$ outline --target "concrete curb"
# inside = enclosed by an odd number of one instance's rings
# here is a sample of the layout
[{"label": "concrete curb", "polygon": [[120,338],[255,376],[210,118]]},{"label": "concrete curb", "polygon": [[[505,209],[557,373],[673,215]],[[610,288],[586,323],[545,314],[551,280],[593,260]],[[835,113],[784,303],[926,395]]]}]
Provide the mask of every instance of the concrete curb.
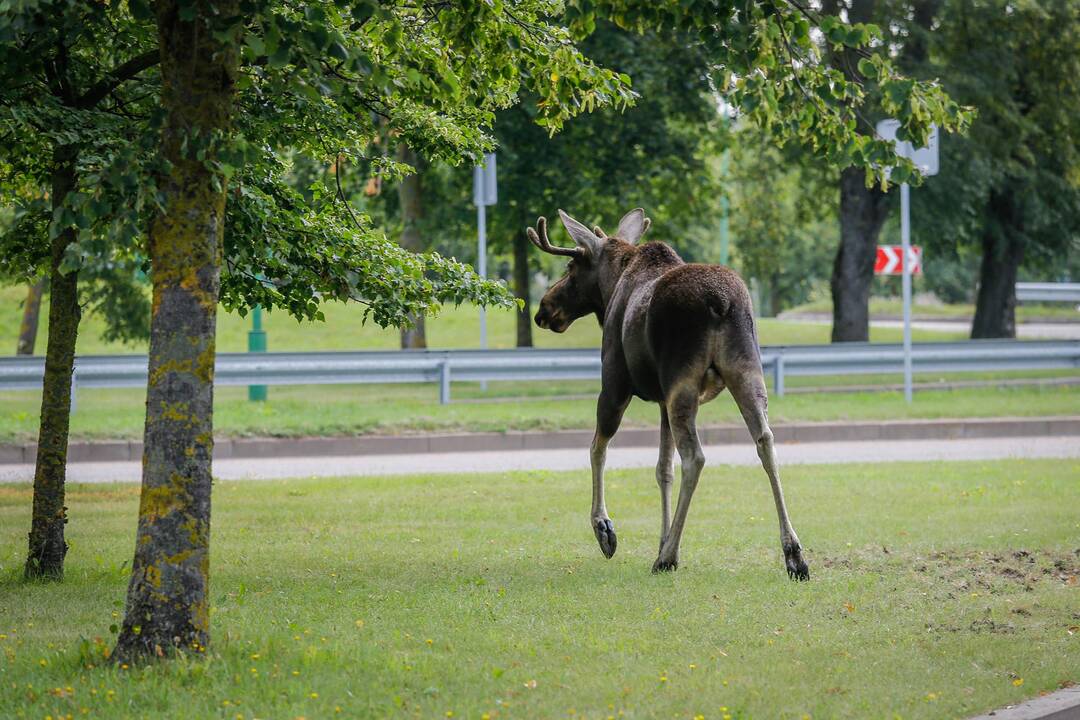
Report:
[{"label": "concrete curb", "polygon": [[[547,432],[449,433],[384,436],[271,438],[217,438],[215,446],[215,458],[322,457],[492,451],[558,449],[586,447],[592,439],[592,429]],[[848,422],[811,422],[775,424],[772,431],[779,443],[808,443],[821,442],[1059,436],[1080,435],[1080,416],[1024,418],[990,418]],[[69,462],[117,462],[142,460],[142,441],[122,441],[74,442],[69,445]],[[707,445],[744,443],[749,441],[745,426],[730,424],[699,428],[702,442]],[[612,447],[651,447],[659,444],[659,430],[652,428],[625,428],[618,433],[612,443]],[[28,464],[36,461],[37,443],[0,444],[0,464]]]},{"label": "concrete curb", "polygon": [[1028,701],[989,712],[969,720],[1080,720],[1080,686],[1063,689]]}]

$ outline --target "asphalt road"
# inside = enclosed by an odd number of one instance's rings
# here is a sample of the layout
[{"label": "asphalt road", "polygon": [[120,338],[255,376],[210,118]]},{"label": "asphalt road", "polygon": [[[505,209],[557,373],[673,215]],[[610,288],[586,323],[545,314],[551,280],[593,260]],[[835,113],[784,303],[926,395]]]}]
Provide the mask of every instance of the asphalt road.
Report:
[{"label": "asphalt road", "polygon": [[[221,480],[443,473],[495,473],[519,470],[586,470],[589,466],[588,448],[566,450],[530,450],[494,452],[430,453],[403,455],[373,455],[349,457],[242,459],[222,459],[214,462],[214,476]],[[778,445],[777,451],[781,464],[971,460],[991,460],[1009,458],[1080,458],[1080,436],[941,440],[790,443]],[[68,481],[73,482],[139,482],[141,469],[140,462],[111,462],[107,463],[74,463],[68,466]],[[747,443],[705,447],[706,465],[758,465],[758,459],[753,444]],[[650,448],[611,448],[608,455],[608,468],[652,467],[656,464],[657,450]],[[33,465],[0,465],[0,482],[32,482]]]}]

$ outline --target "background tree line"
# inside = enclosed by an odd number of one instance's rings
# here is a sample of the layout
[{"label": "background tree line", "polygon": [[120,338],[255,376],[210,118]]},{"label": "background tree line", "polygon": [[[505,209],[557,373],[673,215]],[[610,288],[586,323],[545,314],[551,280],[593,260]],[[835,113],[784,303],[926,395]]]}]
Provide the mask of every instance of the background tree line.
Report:
[{"label": "background tree line", "polygon": [[[899,283],[872,275],[877,244],[898,242],[898,195],[868,181],[863,167],[835,168],[795,141],[778,148],[766,131],[736,113],[728,127],[705,48],[674,32],[631,33],[601,21],[582,47],[605,65],[630,74],[642,98],[632,110],[603,109],[578,119],[553,139],[532,123],[526,103],[498,114],[500,204],[489,210],[489,252],[512,265],[514,294],[526,303],[519,315],[518,346],[531,346],[530,283],[534,271],[557,272],[550,259],[531,253],[521,230],[557,201],[596,221],[642,204],[656,220],[654,236],[674,244],[688,260],[718,261],[721,196],[731,200],[732,264],[759,287],[759,309],[771,315],[827,294],[833,301],[833,341],[867,340],[871,294],[895,295]],[[898,63],[911,76],[938,83],[956,100],[977,110],[968,135],[942,135],[940,173],[913,192],[913,242],[925,248],[924,276],[917,285],[947,303],[974,302],[977,311],[971,337],[1015,337],[1015,281],[1023,276],[1040,279],[1075,277],[1080,269],[1080,201],[1075,114],[1080,109],[1077,4],[1062,0],[1040,3],[958,0],[829,0],[822,9],[879,26]],[[475,254],[475,224],[469,168],[453,172],[421,162],[421,170],[375,200],[390,223],[402,223],[402,241],[410,248],[431,247],[473,261]],[[858,118],[857,132],[871,136],[889,101],[872,93]],[[832,58],[850,80],[865,81],[859,51],[845,47]],[[406,346],[423,342],[421,333],[410,332]]]}]

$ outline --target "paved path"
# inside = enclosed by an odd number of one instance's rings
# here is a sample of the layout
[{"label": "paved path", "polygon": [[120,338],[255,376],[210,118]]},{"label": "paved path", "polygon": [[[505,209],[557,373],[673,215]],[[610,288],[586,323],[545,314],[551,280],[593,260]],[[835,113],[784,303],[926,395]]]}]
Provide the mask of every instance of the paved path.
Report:
[{"label": "paved path", "polygon": [[[573,449],[560,449],[293,458],[250,458],[220,459],[214,462],[214,476],[219,479],[260,479],[438,473],[504,472],[518,470],[581,470],[589,468],[588,449],[584,447]],[[788,443],[777,445],[781,464],[967,460],[990,460],[1008,458],[1080,458],[1080,436],[942,440]],[[83,462],[68,465],[68,480],[72,482],[139,482],[140,462]],[[758,460],[753,444],[741,443],[705,447],[707,463],[713,465],[758,465]],[[608,468],[653,467],[658,453],[654,448],[629,447],[609,449]],[[33,466],[25,464],[0,465],[0,482],[30,482],[33,476]]]},{"label": "paved path", "polygon": [[1021,703],[992,711],[976,717],[970,720],[1080,720],[1080,687],[1071,687],[1037,698]]}]

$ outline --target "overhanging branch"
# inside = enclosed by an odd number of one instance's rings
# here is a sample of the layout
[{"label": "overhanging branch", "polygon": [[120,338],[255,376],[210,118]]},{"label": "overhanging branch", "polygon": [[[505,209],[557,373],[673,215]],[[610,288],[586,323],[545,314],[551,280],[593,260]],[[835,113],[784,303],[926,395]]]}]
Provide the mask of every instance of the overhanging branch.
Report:
[{"label": "overhanging branch", "polygon": [[77,107],[87,109],[95,106],[123,83],[147,69],[156,65],[160,62],[160,51],[155,49],[134,57],[118,66],[87,90],[76,102]]}]

